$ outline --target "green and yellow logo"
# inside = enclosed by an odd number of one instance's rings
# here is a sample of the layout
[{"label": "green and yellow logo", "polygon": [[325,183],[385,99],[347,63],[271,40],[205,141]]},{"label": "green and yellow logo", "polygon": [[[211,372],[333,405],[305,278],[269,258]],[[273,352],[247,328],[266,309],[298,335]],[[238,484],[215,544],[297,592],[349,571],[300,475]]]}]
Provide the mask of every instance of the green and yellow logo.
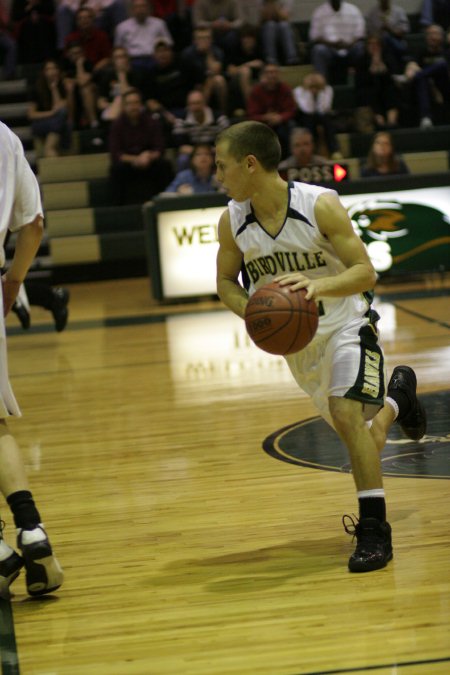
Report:
[{"label": "green and yellow logo", "polygon": [[440,210],[427,205],[414,203],[403,203],[397,200],[366,199],[352,205],[348,210],[353,226],[366,245],[373,264],[377,272],[382,273],[389,270],[402,271],[425,271],[450,269],[450,217]]}]

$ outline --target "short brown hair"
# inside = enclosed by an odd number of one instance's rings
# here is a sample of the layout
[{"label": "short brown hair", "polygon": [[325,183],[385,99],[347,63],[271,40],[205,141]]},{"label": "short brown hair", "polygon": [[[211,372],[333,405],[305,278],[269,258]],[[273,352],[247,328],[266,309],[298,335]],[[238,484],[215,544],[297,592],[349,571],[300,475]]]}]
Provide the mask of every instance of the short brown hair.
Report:
[{"label": "short brown hair", "polygon": [[227,141],[229,145],[228,150],[231,155],[239,161],[249,155],[254,155],[264,169],[269,172],[277,170],[281,157],[281,148],[279,140],[275,132],[267,125],[263,123],[254,121],[245,121],[230,126],[219,134],[216,139],[216,145],[221,142]]}]

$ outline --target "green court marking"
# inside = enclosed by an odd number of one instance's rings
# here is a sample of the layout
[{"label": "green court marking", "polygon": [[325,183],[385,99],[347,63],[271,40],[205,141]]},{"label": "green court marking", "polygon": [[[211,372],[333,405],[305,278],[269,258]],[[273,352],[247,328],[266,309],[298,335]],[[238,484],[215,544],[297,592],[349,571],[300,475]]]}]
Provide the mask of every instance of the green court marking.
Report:
[{"label": "green court marking", "polygon": [[[372,665],[343,669],[339,669],[316,671],[295,674],[298,675],[343,675],[351,673],[373,672],[378,670],[387,669],[398,669],[410,666],[419,666],[421,665],[426,666],[431,664],[444,663],[450,662],[450,657],[443,658],[400,662],[389,663],[377,665]],[[424,675],[426,675],[426,670],[424,670]]]},{"label": "green court marking", "polygon": [[6,600],[0,598],[0,655],[1,671],[2,675],[20,675],[17,647],[16,643],[14,625],[13,613],[10,601]]},{"label": "green court marking", "polygon": [[450,325],[449,323],[432,318],[410,309],[406,308],[402,305],[395,302],[394,301],[393,305],[398,309],[413,316],[429,323],[433,323],[447,329],[450,329]]}]

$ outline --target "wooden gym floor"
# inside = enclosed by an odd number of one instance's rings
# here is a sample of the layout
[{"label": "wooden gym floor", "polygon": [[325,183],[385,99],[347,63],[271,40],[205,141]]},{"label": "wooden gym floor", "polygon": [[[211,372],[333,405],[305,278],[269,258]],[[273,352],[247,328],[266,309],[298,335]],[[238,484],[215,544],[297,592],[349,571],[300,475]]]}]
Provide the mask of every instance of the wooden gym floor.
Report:
[{"label": "wooden gym floor", "polygon": [[[278,461],[262,451],[262,440],[287,426],[315,415],[313,407],[292,381],[281,358],[267,356],[248,343],[242,323],[215,301],[161,307],[151,300],[148,279],[72,285],[69,327],[57,335],[47,312],[33,307],[31,331],[23,332],[14,316],[8,318],[10,378],[25,417],[10,424],[24,452],[33,492],[67,578],[63,587],[47,599],[28,599],[22,574],[14,584],[15,598],[0,605],[0,653],[2,673],[32,675],[279,675],[342,673],[425,675],[450,674],[450,535],[449,462],[450,426],[448,407],[450,348],[450,280],[448,276],[377,289],[388,370],[401,361],[416,368],[420,388],[434,412],[433,395],[439,395],[445,411],[435,415],[432,430],[420,446],[412,444],[411,458],[420,453],[419,474],[412,477],[385,476],[389,519],[394,529],[394,559],[384,571],[352,576],[345,565],[354,545],[341,527],[341,515],[358,510],[351,475]],[[425,479],[420,471],[439,450],[441,475]],[[14,542],[14,528],[9,511],[2,505],[6,541]],[[318,451],[316,437],[306,436],[308,450]]]}]

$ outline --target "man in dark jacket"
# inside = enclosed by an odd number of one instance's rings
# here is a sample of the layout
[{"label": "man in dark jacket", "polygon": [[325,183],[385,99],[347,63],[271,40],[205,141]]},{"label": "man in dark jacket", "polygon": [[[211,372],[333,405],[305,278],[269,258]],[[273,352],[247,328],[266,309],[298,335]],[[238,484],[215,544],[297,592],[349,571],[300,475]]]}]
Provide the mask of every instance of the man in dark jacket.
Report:
[{"label": "man in dark jacket", "polygon": [[163,134],[160,123],[152,117],[150,113],[144,109],[140,92],[135,89],[131,89],[123,95],[123,112],[113,123],[111,127],[109,144],[111,156],[111,163],[110,174],[113,202],[118,205],[144,202],[160,192],[168,185],[174,174],[170,163],[163,158],[164,148]]}]

